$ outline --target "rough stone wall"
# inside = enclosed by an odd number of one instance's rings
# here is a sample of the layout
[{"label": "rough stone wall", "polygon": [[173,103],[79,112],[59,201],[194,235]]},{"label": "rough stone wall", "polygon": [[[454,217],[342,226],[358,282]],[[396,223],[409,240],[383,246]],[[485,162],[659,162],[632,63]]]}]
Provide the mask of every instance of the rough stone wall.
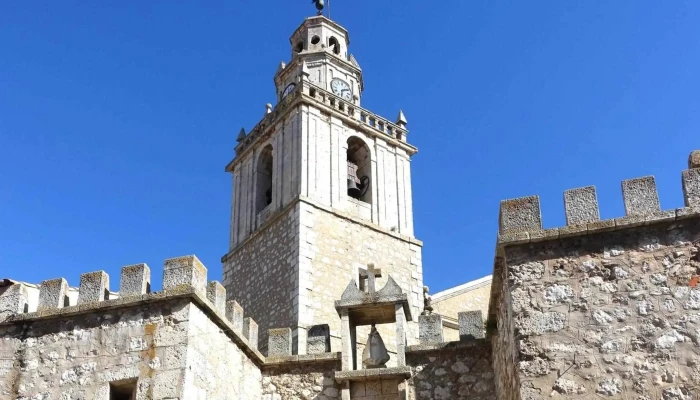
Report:
[{"label": "rough stone wall", "polygon": [[179,359],[186,372],[183,399],[210,399],[233,399],[248,400],[261,399],[261,371],[215,323],[199,308],[195,306],[190,306],[187,337],[188,341],[186,345],[180,346],[179,351],[186,350],[186,359]]},{"label": "rough stone wall", "polygon": [[508,290],[508,282],[502,278],[501,272],[505,267],[505,259],[498,254],[495,261],[489,319],[487,325],[496,326],[495,332],[488,332],[492,330],[487,328],[492,349],[493,369],[495,377],[495,392],[499,400],[520,400],[518,375],[516,367],[516,359],[515,338],[513,330],[513,314],[510,294]]},{"label": "rough stone wall", "polygon": [[262,400],[271,400],[302,399],[325,400],[340,399],[340,390],[334,380],[334,371],[341,369],[337,362],[325,362],[321,363],[291,363],[264,368],[262,380]]},{"label": "rough stone wall", "polygon": [[491,360],[491,348],[486,340],[478,340],[467,345],[463,345],[430,351],[411,352],[407,353],[407,363],[414,368],[414,374],[409,381],[409,400],[425,400],[462,399],[477,400],[494,399],[495,386]]},{"label": "rough stone wall", "polygon": [[137,386],[136,399],[230,399],[233,392],[240,399],[260,399],[261,374],[258,367],[196,306],[186,300],[170,301],[155,304],[97,312],[60,319],[54,318],[0,326],[0,399],[88,399],[109,400],[109,382],[135,381]]},{"label": "rough stone wall", "polygon": [[[302,203],[300,214],[301,224],[300,238],[302,247],[300,265],[301,274],[300,323],[307,326],[329,323],[332,337],[331,351],[340,351],[340,320],[334,306],[334,301],[339,299],[351,279],[358,280],[358,268],[366,268],[368,263],[375,263],[376,267],[381,268],[383,276],[377,280],[377,290],[383,287],[390,274],[409,297],[412,312],[415,320],[422,309],[422,285],[421,246],[409,242],[341,217],[307,203]],[[395,349],[395,324],[385,324],[377,327],[390,351]],[[417,343],[417,325],[415,321],[408,324],[407,336],[409,344]],[[361,326],[358,330],[358,342],[364,344],[370,329]]]},{"label": "rough stone wall", "polygon": [[269,328],[291,327],[295,326],[297,306],[294,298],[298,292],[299,239],[298,234],[299,207],[297,203],[281,213],[281,215],[273,216],[269,226],[257,233],[224,259],[223,272],[223,283],[227,291],[228,299],[238,301],[248,315],[257,321],[259,328],[259,348],[267,349],[267,332]]},{"label": "rough stone wall", "polygon": [[543,399],[552,393],[564,398],[602,397],[606,398],[684,400],[696,399],[699,394],[700,370],[700,288],[696,287],[699,266],[700,222],[691,219],[530,244],[505,247],[507,262],[507,290],[512,300],[514,332],[517,338],[518,362],[522,399]]}]

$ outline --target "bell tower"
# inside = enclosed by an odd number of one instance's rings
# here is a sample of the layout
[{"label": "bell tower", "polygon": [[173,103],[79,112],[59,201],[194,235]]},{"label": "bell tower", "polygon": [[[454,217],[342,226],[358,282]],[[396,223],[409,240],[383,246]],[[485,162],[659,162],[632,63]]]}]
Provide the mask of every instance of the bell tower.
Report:
[{"label": "bell tower", "polygon": [[[349,280],[355,278],[372,262],[385,272],[376,285],[384,285],[389,274],[408,296],[411,312],[417,316],[423,308],[422,243],[414,237],[410,159],[418,150],[407,142],[406,119],[401,111],[395,123],[362,108],[360,102],[363,86],[362,71],[354,56],[349,53],[349,34],[343,27],[323,16],[308,17],[290,36],[291,60],[280,63],[274,78],[277,102],[275,106],[268,104],[264,116],[248,133],[244,130],[238,135],[234,158],[225,168],[234,177],[229,252],[222,257],[225,286],[231,300],[236,300],[260,325],[260,349],[267,348],[267,329],[289,327],[293,330],[295,354],[306,354],[307,331],[316,325],[329,324],[333,352],[340,350],[340,321],[333,302],[341,297]],[[409,324],[407,331],[409,343],[417,342],[417,327]],[[358,343],[366,339],[365,333],[358,331]],[[391,337],[392,327],[381,335]]]}]

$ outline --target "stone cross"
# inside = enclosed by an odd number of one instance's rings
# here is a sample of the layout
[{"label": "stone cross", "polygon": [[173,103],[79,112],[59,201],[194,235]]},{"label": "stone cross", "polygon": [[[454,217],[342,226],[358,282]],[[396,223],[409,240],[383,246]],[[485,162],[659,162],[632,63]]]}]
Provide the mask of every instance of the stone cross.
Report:
[{"label": "stone cross", "polygon": [[360,281],[362,286],[361,289],[365,289],[363,284],[365,279],[367,280],[367,285],[368,293],[376,293],[376,277],[382,277],[382,273],[381,269],[375,267],[373,263],[367,265],[367,269],[359,269],[359,273]]}]

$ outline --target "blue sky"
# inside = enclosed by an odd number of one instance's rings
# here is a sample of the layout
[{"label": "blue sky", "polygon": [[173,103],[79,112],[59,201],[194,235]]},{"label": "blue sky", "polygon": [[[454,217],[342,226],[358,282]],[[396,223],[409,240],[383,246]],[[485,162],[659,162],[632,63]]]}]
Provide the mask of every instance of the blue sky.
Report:
[{"label": "blue sky", "polygon": [[[540,194],[545,227],[564,226],[562,191],[586,185],[596,185],[603,219],[624,215],[620,180],[655,174],[663,209],[683,206],[680,176],[690,151],[700,147],[700,2],[604,1],[471,2],[332,0],[332,18],[350,30],[351,48],[365,74],[364,108],[393,119],[401,107],[409,120],[409,141],[420,148],[412,163],[416,233],[424,242],[424,278],[432,293],[491,273],[500,199]],[[154,272],[154,288],[159,288],[163,259],[194,253],[208,266],[210,279],[221,279],[220,258],[227,250],[232,180],[222,169],[231,158],[239,128],[253,128],[275,97],[273,76],[280,61],[289,61],[289,35],[314,9],[308,1],[271,0],[266,2],[182,1],[124,2],[4,2],[0,7],[0,171],[0,276],[35,282],[62,275],[77,287],[80,273],[103,269],[112,275],[112,289],[117,291],[120,266],[146,261]]]}]

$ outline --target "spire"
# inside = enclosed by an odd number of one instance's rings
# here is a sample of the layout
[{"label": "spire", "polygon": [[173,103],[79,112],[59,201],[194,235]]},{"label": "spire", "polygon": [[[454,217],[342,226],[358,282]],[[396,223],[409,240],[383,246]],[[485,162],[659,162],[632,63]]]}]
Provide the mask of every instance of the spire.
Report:
[{"label": "spire", "polygon": [[236,139],[238,143],[245,139],[246,135],[245,129],[243,128],[242,127]]},{"label": "spire", "polygon": [[399,127],[404,128],[406,127],[407,121],[405,116],[402,110],[399,110],[399,113],[397,117],[396,123]]}]

